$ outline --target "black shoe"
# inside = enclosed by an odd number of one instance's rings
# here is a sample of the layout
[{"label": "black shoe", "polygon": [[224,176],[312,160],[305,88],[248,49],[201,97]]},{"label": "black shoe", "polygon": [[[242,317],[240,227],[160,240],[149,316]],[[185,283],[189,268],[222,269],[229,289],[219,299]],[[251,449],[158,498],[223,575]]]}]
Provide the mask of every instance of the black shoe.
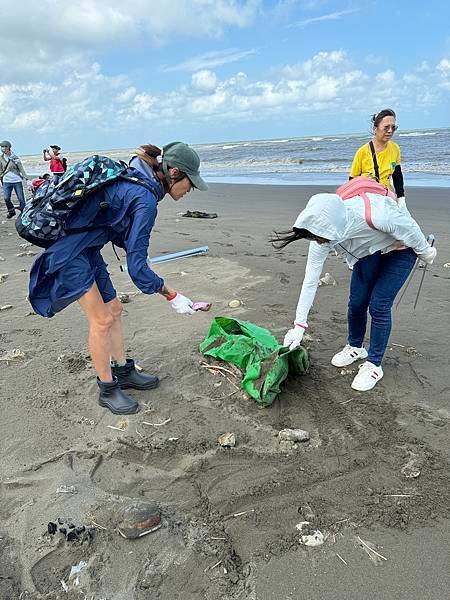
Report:
[{"label": "black shoe", "polygon": [[136,370],[134,360],[132,359],[127,359],[126,365],[122,366],[112,366],[112,372],[113,376],[117,377],[120,388],[124,389],[131,388],[139,390],[145,390],[157,388],[159,384],[158,377],[144,373],[140,373]]},{"label": "black shoe", "polygon": [[16,213],[15,209],[13,210],[9,210],[7,214],[7,219],[11,219],[11,218],[15,217]]},{"label": "black shoe", "polygon": [[97,383],[100,389],[100,393],[98,402],[100,406],[107,408],[115,414],[123,415],[128,414],[133,414],[139,411],[139,404],[135,399],[129,396],[120,389],[117,377],[113,377],[113,382],[101,382],[97,376]]}]

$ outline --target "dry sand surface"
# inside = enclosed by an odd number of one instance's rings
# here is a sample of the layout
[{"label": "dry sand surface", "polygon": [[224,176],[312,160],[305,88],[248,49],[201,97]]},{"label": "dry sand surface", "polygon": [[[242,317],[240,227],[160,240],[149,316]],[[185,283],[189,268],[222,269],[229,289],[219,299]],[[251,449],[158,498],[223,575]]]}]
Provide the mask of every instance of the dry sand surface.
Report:
[{"label": "dry sand surface", "polygon": [[[386,375],[374,391],[360,395],[349,387],[357,367],[339,371],[330,365],[331,355],[345,343],[347,294],[350,272],[339,258],[330,257],[326,267],[338,284],[320,288],[309,324],[310,373],[296,380],[289,380],[272,408],[262,409],[235,389],[233,381],[202,368],[198,346],[215,315],[234,315],[271,329],[281,339],[293,318],[308,247],[302,241],[277,254],[266,241],[272,229],[288,228],[315,188],[212,185],[209,193],[189,195],[189,202],[175,204],[168,198],[162,203],[151,247],[152,255],[208,244],[209,255],[162,265],[158,270],[169,284],[194,299],[213,301],[212,311],[189,317],[177,316],[161,298],[135,294],[124,308],[127,350],[147,371],[158,374],[162,382],[158,390],[134,393],[141,403],[141,413],[122,419],[99,407],[94,373],[86,349],[86,326],[77,304],[50,320],[33,315],[26,299],[28,275],[37,247],[23,247],[11,221],[0,221],[0,273],[9,274],[0,285],[0,306],[13,305],[0,312],[0,360],[13,348],[24,353],[14,360],[0,362],[1,415],[0,424],[0,599],[171,600],[301,600],[443,599],[448,593],[448,433],[449,271],[450,252],[447,190],[415,189],[409,191],[408,204],[425,231],[437,235],[438,259],[427,274],[417,311],[412,306],[419,275],[394,316],[394,327],[384,366]],[[117,510],[131,498],[157,500],[162,510],[162,528],[137,540],[124,539],[117,533]],[[71,543],[46,533],[47,523],[60,517],[97,529],[94,540]],[[278,443],[277,432],[287,426],[309,430],[311,441],[294,446]],[[326,541],[318,547],[301,546],[296,524],[310,520],[310,530],[321,530]],[[118,292],[136,291],[108,248],[105,252]],[[216,220],[183,219],[178,212],[186,208],[219,212]],[[235,433],[236,447],[220,448],[216,438],[225,431]],[[400,469],[412,459],[421,474],[415,479],[404,478]],[[78,579],[68,575],[83,560]],[[231,299],[241,299],[241,308],[228,308]]]}]

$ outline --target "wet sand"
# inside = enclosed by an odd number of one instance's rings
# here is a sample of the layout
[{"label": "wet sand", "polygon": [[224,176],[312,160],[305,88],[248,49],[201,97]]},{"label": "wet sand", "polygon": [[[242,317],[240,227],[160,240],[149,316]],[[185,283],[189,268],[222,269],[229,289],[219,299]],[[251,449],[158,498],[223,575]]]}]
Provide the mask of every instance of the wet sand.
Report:
[{"label": "wet sand", "polygon": [[[330,257],[324,269],[335,277],[338,285],[320,287],[311,317],[307,343],[312,364],[308,375],[287,381],[282,394],[270,409],[261,409],[224,378],[205,369],[197,349],[215,315],[233,315],[269,328],[281,339],[293,319],[308,247],[302,241],[277,254],[267,242],[270,231],[289,227],[316,187],[215,185],[205,194],[194,193],[178,205],[167,198],[161,204],[150,253],[155,255],[207,244],[211,249],[206,256],[164,264],[157,270],[174,288],[196,300],[212,300],[212,311],[189,318],[176,315],[161,298],[139,295],[109,248],[105,252],[117,291],[132,293],[124,315],[127,350],[142,367],[162,378],[158,390],[134,393],[141,403],[141,412],[124,420],[97,406],[95,376],[86,349],[86,324],[76,304],[49,321],[32,314],[26,298],[30,265],[38,248],[22,247],[11,220],[0,223],[0,273],[9,275],[0,285],[0,306],[13,305],[0,312],[0,359],[11,349],[22,350],[20,359],[0,362],[2,417],[0,423],[0,599],[177,600],[303,600],[444,599],[448,587],[448,426],[449,282],[450,242],[448,232],[449,190],[410,188],[407,204],[425,232],[437,236],[438,258],[427,274],[417,310],[413,310],[418,274],[394,316],[394,327],[384,365],[385,377],[371,393],[359,394],[349,387],[357,367],[341,370],[330,366],[330,358],[345,342],[349,271],[339,258]],[[163,527],[139,540],[124,540],[116,530],[115,512],[130,498],[155,499],[161,504]],[[92,543],[70,543],[46,533],[47,523],[61,517],[98,529]],[[301,546],[295,524],[307,520],[326,536],[319,547]],[[309,430],[311,441],[295,446],[280,446],[275,435],[286,426]],[[181,218],[179,212],[189,209],[219,213],[215,220]],[[228,430],[236,434],[236,448],[219,448],[216,437]],[[420,477],[407,480],[399,471],[412,458],[420,468]],[[82,559],[85,563],[76,586],[69,573]],[[243,306],[230,310],[228,302],[237,297]],[[70,585],[67,594],[60,580]]]}]

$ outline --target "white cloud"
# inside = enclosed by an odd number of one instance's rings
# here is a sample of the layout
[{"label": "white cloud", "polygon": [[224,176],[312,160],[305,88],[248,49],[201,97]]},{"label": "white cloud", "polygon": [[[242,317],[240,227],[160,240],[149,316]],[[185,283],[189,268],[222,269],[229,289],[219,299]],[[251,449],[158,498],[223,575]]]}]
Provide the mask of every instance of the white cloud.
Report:
[{"label": "white cloud", "polygon": [[359,11],[361,9],[349,9],[347,10],[338,11],[330,13],[323,15],[309,18],[298,21],[290,25],[290,27],[304,27],[311,24],[324,21],[333,20],[340,20],[343,16],[351,14]]},{"label": "white cloud", "polygon": [[376,81],[381,85],[387,85],[392,84],[395,80],[395,72],[390,69],[376,75]]},{"label": "white cloud", "polygon": [[212,91],[216,88],[217,84],[217,77],[215,73],[209,70],[202,70],[192,75],[192,87],[196,88],[203,91]]},{"label": "white cloud", "polygon": [[208,69],[239,61],[243,59],[247,58],[256,54],[256,50],[253,49],[244,51],[232,48],[223,50],[207,52],[197,56],[192,57],[176,65],[170,66],[164,66],[161,70],[165,72],[184,71],[191,72],[203,69]]},{"label": "white cloud", "polygon": [[63,70],[78,69],[86,59],[94,60],[94,56],[100,51],[123,47],[127,48],[166,44],[172,41],[193,38],[220,38],[228,28],[243,28],[249,26],[256,17],[262,4],[262,0],[160,0],[156,8],[147,0],[111,0],[107,2],[50,0],[20,0],[20,14],[27,15],[26,19],[19,18],[17,5],[12,2],[3,3],[1,10],[2,39],[0,47],[0,68],[2,82],[16,83],[22,81],[54,78]]},{"label": "white cloud", "polygon": [[443,58],[438,64],[436,68],[437,68],[437,70],[443,73],[450,73],[450,60],[447,58]]},{"label": "white cloud", "polygon": [[343,50],[320,52],[301,63],[284,65],[264,78],[252,78],[242,71],[228,78],[221,78],[211,69],[202,69],[185,78],[182,84],[166,92],[159,92],[130,80],[126,75],[107,76],[98,64],[85,62],[82,69],[71,70],[57,83],[0,84],[0,128],[8,131],[63,132],[70,138],[71,132],[91,130],[122,132],[133,128],[144,129],[147,124],[170,126],[182,116],[184,126],[195,127],[205,122],[235,122],[265,121],[278,118],[295,120],[306,114],[312,116],[323,115],[327,119],[350,111],[364,114],[390,105],[399,110],[413,109],[418,106],[429,108],[439,103],[447,102],[450,85],[450,60],[445,58],[425,71],[415,68],[408,72],[398,73],[388,69],[373,76],[365,72],[358,60],[353,61]]}]

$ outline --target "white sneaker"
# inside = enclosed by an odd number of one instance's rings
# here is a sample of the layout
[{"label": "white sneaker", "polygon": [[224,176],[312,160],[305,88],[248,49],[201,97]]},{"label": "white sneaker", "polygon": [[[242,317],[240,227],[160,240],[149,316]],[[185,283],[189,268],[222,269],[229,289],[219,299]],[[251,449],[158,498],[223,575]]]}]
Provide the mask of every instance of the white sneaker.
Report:
[{"label": "white sneaker", "polygon": [[381,366],[377,366],[367,360],[366,362],[359,366],[359,372],[355,377],[351,385],[352,388],[358,391],[367,391],[372,389],[383,376],[383,371]]},{"label": "white sneaker", "polygon": [[358,360],[367,358],[368,354],[364,347],[359,348],[357,347],[353,347],[348,344],[341,351],[334,355],[331,361],[331,364],[336,367],[344,367],[349,365]]}]

